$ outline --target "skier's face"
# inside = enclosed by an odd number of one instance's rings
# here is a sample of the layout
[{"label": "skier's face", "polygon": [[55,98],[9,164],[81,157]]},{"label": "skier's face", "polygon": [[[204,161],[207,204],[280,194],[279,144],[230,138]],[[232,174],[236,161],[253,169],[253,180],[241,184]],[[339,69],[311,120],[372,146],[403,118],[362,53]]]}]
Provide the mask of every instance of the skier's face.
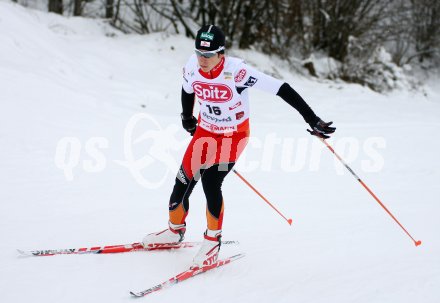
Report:
[{"label": "skier's face", "polygon": [[213,57],[209,58],[207,58],[203,56],[197,56],[198,62],[199,65],[203,72],[208,72],[212,70],[221,60],[224,55],[222,54],[215,54]]}]

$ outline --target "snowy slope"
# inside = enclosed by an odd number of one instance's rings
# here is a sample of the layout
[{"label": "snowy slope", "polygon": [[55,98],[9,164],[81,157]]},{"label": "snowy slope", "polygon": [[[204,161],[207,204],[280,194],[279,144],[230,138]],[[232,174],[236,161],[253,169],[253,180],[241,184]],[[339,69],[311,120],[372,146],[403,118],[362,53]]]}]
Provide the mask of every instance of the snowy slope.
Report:
[{"label": "snowy slope", "polygon": [[[167,220],[167,203],[188,136],[181,128],[179,119],[181,67],[192,52],[193,42],[183,37],[158,34],[146,36],[123,36],[101,23],[80,18],[67,18],[26,9],[2,0],[0,6],[0,298],[0,302],[127,302],[131,299],[127,291],[147,288],[186,268],[197,249],[168,252],[134,253],[118,255],[61,256],[41,258],[18,258],[15,249],[57,248],[138,242],[144,234],[164,228]],[[360,86],[310,80],[296,76],[278,60],[250,51],[233,51],[261,69],[284,79],[302,94],[322,119],[334,121],[338,129],[332,144],[405,226],[423,245],[417,248],[371,197],[334,159],[319,141],[309,136],[301,117],[276,97],[252,90],[252,140],[237,168],[294,222],[291,228],[233,174],[224,183],[225,209],[224,238],[241,241],[239,247],[223,247],[222,256],[245,251],[246,258],[145,299],[151,302],[300,302],[407,302],[434,303],[440,301],[440,222],[439,218],[440,174],[437,133],[440,111],[439,92],[429,86],[426,95],[406,91],[380,95]],[[193,193],[186,240],[199,241],[205,228],[203,191],[199,185]]]}]

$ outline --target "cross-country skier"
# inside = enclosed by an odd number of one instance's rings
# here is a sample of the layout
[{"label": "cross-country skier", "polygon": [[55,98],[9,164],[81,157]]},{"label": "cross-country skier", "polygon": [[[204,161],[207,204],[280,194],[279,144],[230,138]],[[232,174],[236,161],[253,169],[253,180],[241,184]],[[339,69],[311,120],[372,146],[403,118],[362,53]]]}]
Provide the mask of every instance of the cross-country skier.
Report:
[{"label": "cross-country skier", "polygon": [[[223,180],[232,169],[246,145],[249,137],[249,109],[248,90],[253,87],[281,97],[285,101],[299,112],[310,126],[312,134],[324,138],[336,130],[330,126],[332,122],[326,123],[321,120],[294,89],[289,84],[265,74],[246,64],[243,60],[225,55],[225,37],[221,29],[214,25],[205,25],[197,33],[195,44],[195,53],[189,59],[183,70],[183,84],[181,93],[182,109],[181,119],[183,128],[193,136],[183,158],[169,202],[169,220],[167,229],[147,235],[143,240],[143,246],[153,243],[175,243],[183,240],[186,229],[185,219],[189,209],[189,197],[198,180],[201,179],[207,202],[206,212],[207,228],[204,234],[204,240],[199,251],[193,259],[193,267],[199,267],[211,264],[217,260],[221,244],[221,239],[224,203],[221,188]],[[197,120],[193,114],[195,99],[200,103],[200,111]]]}]

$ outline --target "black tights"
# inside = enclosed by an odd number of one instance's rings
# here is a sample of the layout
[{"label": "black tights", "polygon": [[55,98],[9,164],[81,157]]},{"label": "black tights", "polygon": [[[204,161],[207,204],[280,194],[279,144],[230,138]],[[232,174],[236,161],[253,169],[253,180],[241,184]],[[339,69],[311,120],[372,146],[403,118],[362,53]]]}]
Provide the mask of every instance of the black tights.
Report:
[{"label": "black tights", "polygon": [[[231,163],[227,164],[216,164],[206,169],[201,169],[199,174],[195,174],[201,177],[203,189],[207,200],[207,209],[212,216],[218,220],[221,216],[223,207],[223,200],[221,188],[223,181],[226,176],[232,169],[235,163]],[[169,210],[173,211],[183,203],[183,208],[185,213],[185,217],[189,209],[189,197],[198,181],[199,178],[188,179],[182,167],[181,167],[176,178],[175,184],[170,199],[169,206]],[[182,221],[184,221],[183,217]]]}]

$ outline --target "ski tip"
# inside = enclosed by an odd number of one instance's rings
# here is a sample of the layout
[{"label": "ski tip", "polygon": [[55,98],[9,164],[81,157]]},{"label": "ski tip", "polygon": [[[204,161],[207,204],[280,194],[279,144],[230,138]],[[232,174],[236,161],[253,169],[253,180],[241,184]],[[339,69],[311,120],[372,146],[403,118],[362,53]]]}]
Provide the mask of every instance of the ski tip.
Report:
[{"label": "ski tip", "polygon": [[415,242],[416,247],[421,245],[423,243],[419,240]]},{"label": "ski tip", "polygon": [[130,295],[133,295],[131,296],[138,298],[136,297],[140,297],[138,294],[132,291],[130,291]]},{"label": "ski tip", "polygon": [[293,220],[292,219],[288,219],[287,221],[289,225],[292,225]]},{"label": "ski tip", "polygon": [[19,256],[23,257],[27,257],[34,256],[29,252],[27,252],[20,249],[16,249],[16,250],[19,254]]},{"label": "ski tip", "polygon": [[130,295],[134,298],[139,298],[143,297],[148,293],[140,292],[136,292],[130,291]]}]

